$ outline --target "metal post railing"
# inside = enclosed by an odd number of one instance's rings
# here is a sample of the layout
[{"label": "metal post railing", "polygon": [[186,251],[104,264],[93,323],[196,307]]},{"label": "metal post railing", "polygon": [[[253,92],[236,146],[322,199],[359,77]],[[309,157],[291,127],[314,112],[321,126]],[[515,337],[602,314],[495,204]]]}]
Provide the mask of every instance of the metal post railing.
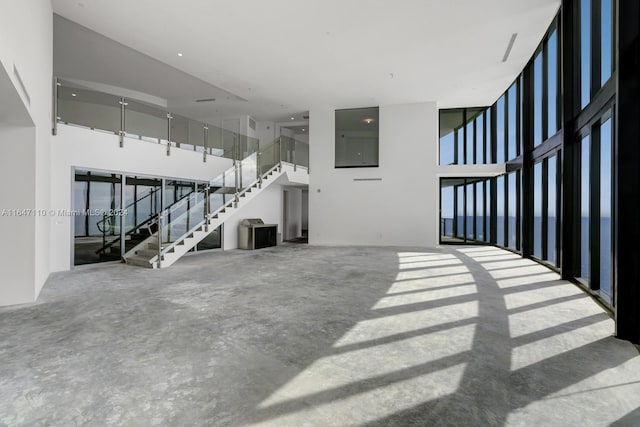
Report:
[{"label": "metal post railing", "polygon": [[259,143],[259,139],[257,143],[258,146],[256,154],[256,171],[258,182],[258,189],[262,188],[262,170],[260,165],[260,161],[261,157],[260,156],[261,152]]},{"label": "metal post railing", "polygon": [[234,133],[234,138],[232,151],[233,155],[232,156],[234,160],[234,184],[235,188],[234,193],[234,207],[238,208],[237,207],[239,200],[239,173],[238,162],[239,164],[238,155],[238,148],[237,139]]},{"label": "metal post railing", "polygon": [[277,143],[278,151],[278,163],[279,165],[282,161],[282,139],[281,135],[278,139]]},{"label": "metal post railing", "polygon": [[120,120],[119,141],[119,145],[121,148],[124,146],[125,124],[126,126],[125,119],[126,119],[125,114],[125,108],[128,104],[125,99],[124,97],[121,97],[119,102],[120,106]]},{"label": "metal post railing", "polygon": [[210,205],[210,189],[209,185],[206,185],[205,188],[204,216],[205,224],[205,231],[209,232],[209,227]]},{"label": "metal post railing", "polygon": [[173,118],[171,114],[172,113],[167,113],[167,124],[168,128],[167,133],[167,150],[166,152],[167,156],[170,156],[171,140],[171,121]]},{"label": "metal post railing", "polygon": [[163,212],[160,212],[158,215],[157,225],[158,223],[157,237],[158,251],[158,255],[157,264],[158,268],[161,268],[162,248],[163,217]]},{"label": "metal post railing", "polygon": [[56,76],[54,79],[54,85],[53,89],[54,93],[53,108],[53,115],[52,120],[53,118],[52,129],[52,135],[57,135],[57,123],[59,119],[58,114],[58,104],[59,90],[60,84]]},{"label": "metal post railing", "polygon": [[242,180],[243,176],[242,174],[242,170],[244,155],[242,140],[239,136],[239,135],[235,137],[235,141],[237,141],[237,145],[238,147],[237,152],[237,156],[239,164],[239,170],[238,175],[239,179],[238,183],[238,187],[240,190],[243,186]]},{"label": "metal post railing", "polygon": [[207,151],[208,135],[209,127],[205,124],[203,128],[204,130],[203,152],[203,162],[206,162],[207,160]]},{"label": "metal post railing", "polygon": [[295,140],[293,140],[293,145],[292,160],[294,167],[294,173],[297,169],[296,154],[296,148],[297,141]]}]

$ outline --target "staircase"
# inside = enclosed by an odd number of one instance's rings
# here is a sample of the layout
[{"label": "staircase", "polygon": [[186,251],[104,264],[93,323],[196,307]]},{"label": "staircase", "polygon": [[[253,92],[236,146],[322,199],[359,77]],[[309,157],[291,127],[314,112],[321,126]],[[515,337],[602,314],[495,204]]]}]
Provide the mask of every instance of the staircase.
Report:
[{"label": "staircase", "polygon": [[[170,266],[199,243],[222,224],[234,213],[246,205],[264,189],[275,181],[286,172],[292,172],[296,171],[296,166],[282,162],[278,162],[261,175],[257,179],[240,191],[233,191],[233,187],[226,186],[221,178],[211,181],[210,186],[201,191],[195,192],[190,196],[166,209],[158,217],[158,230],[125,254],[124,260],[127,264],[147,268],[165,268]],[[237,164],[221,176],[233,176],[238,177]],[[211,205],[221,199],[219,205],[213,211]],[[258,170],[265,170],[260,165],[258,160]],[[217,190],[211,191],[212,187]]]}]

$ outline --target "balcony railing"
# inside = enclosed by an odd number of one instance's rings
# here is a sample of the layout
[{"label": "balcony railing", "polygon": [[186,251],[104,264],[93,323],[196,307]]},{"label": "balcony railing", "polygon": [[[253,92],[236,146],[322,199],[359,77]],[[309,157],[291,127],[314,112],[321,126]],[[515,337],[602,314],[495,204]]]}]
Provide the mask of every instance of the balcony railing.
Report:
[{"label": "balcony railing", "polygon": [[57,123],[73,124],[100,131],[112,133],[119,136],[120,145],[124,147],[124,137],[128,137],[166,145],[168,156],[173,148],[202,152],[205,159],[208,154],[238,160],[242,160],[250,154],[258,151],[259,145],[257,139],[202,122],[190,119],[142,102],[102,92],[75,87],[57,78],[55,90],[55,109],[54,134],[56,133]]}]

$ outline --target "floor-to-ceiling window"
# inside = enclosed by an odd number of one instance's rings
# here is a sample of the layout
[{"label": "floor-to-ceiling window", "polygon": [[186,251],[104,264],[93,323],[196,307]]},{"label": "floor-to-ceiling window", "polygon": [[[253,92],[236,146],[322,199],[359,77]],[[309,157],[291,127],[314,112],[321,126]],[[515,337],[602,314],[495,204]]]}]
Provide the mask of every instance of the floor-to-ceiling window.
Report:
[{"label": "floor-to-ceiling window", "polygon": [[455,187],[456,195],[456,237],[460,239],[465,240],[465,216],[466,212],[465,205],[466,200],[464,192],[465,188],[464,183]]},{"label": "floor-to-ceiling window", "polygon": [[[463,117],[450,138],[458,143],[456,164],[491,163],[505,164],[505,173],[473,187],[457,187],[459,220],[463,225],[460,236],[482,240],[519,252],[577,279],[601,295],[604,302],[613,305],[615,298],[615,232],[616,110],[617,0],[579,0],[570,4],[573,10],[562,10],[553,22],[521,74],[499,95],[491,107],[477,113],[471,108],[441,111],[441,116],[463,110]],[[573,49],[569,51],[563,48],[566,37],[571,38]],[[477,215],[473,224],[464,223],[472,210]],[[571,223],[563,224],[563,218],[573,218]],[[459,208],[459,203],[467,203],[465,208]],[[484,219],[479,221],[480,212],[484,213]],[[473,199],[473,210],[468,206]],[[484,229],[478,226],[484,220]]]},{"label": "floor-to-ceiling window", "polygon": [[543,140],[542,132],[543,128],[543,55],[541,50],[535,57],[533,64],[533,80],[534,84],[533,97],[533,109],[534,113],[533,118],[533,147],[537,146],[541,144]]},{"label": "floor-to-ceiling window", "polygon": [[507,246],[506,241],[505,226],[507,218],[507,214],[505,208],[505,185],[506,181],[504,176],[499,176],[496,181],[496,207],[497,205],[496,214],[496,244],[503,246]]},{"label": "floor-to-ceiling window", "polygon": [[[74,265],[78,265],[119,260],[128,251],[157,231],[157,215],[164,210],[166,224],[173,219],[179,219],[178,224],[167,228],[174,234],[182,234],[202,220],[203,210],[192,206],[198,200],[189,197],[196,189],[202,189],[205,183],[151,177],[82,169],[75,169],[73,187],[73,210],[68,214],[73,218],[74,240]],[[221,248],[221,226],[197,245],[196,250]],[[211,200],[218,195],[212,194]]]},{"label": "floor-to-ceiling window", "polygon": [[580,215],[580,266],[578,275],[588,286],[590,278],[590,219],[591,215],[590,206],[591,202],[590,195],[591,182],[590,178],[591,172],[590,157],[590,135],[588,134],[581,138],[580,147],[580,182],[579,186],[580,190]]},{"label": "floor-to-ceiling window", "polygon": [[533,207],[533,255],[542,260],[542,250],[543,246],[542,242],[543,238],[543,199],[544,195],[543,186],[543,162],[538,162],[533,169],[533,179],[534,183],[533,190],[533,198],[534,202]]},{"label": "floor-to-ceiling window", "polygon": [[475,182],[475,192],[476,214],[476,219],[475,223],[476,231],[476,240],[481,241],[486,241],[485,221],[486,217],[485,206],[485,189],[487,181]]},{"label": "floor-to-ceiling window", "polygon": [[579,197],[575,217],[579,220],[580,236],[579,261],[575,262],[573,273],[584,285],[597,292],[607,304],[614,305],[615,299],[614,274],[615,244],[614,202],[615,186],[614,176],[616,164],[615,154],[615,88],[611,81],[616,71],[616,0],[580,0],[575,6],[579,16],[577,44],[580,48],[574,52],[575,63],[579,64],[580,90],[576,97],[575,119],[581,126],[575,135],[576,155],[580,170],[574,184]]},{"label": "floor-to-ceiling window", "polygon": [[488,243],[490,235],[489,213],[490,199],[490,184],[493,178],[479,177],[475,178],[442,178],[440,182],[440,243]]},{"label": "floor-to-ceiling window", "polygon": [[610,301],[612,296],[611,282],[612,272],[612,196],[612,139],[613,141],[612,121],[611,117],[607,117],[600,125],[600,198],[599,214],[600,216],[600,267],[599,271],[600,287],[600,291],[603,297]]},{"label": "floor-to-ceiling window", "polygon": [[74,222],[74,265],[79,265],[107,261],[119,260],[121,255],[119,248],[106,251],[100,250],[106,245],[120,239],[121,222],[123,217],[121,213],[122,203],[121,191],[122,175],[113,173],[76,169],[74,176],[73,191],[74,195],[73,208],[70,214]]},{"label": "floor-to-ceiling window", "polygon": [[579,5],[580,17],[580,37],[579,41],[580,51],[580,81],[581,85],[580,96],[580,105],[583,109],[591,101],[591,94],[590,90],[591,86],[591,27],[591,0],[581,0]]},{"label": "floor-to-ceiling window", "polygon": [[507,175],[507,235],[506,246],[514,250],[520,249],[516,246],[518,231],[517,193],[517,184],[518,172],[513,172]]},{"label": "floor-to-ceiling window", "polygon": [[557,206],[558,202],[557,195],[557,181],[558,171],[557,156],[553,156],[547,159],[547,222],[547,248],[546,259],[552,264],[556,264],[557,257],[556,256],[557,246],[556,233],[558,229],[557,224]]},{"label": "floor-to-ceiling window", "polygon": [[507,146],[505,142],[505,113],[505,97],[503,94],[498,100],[495,106],[496,116],[496,155],[497,163],[504,163],[506,160],[506,152]]}]

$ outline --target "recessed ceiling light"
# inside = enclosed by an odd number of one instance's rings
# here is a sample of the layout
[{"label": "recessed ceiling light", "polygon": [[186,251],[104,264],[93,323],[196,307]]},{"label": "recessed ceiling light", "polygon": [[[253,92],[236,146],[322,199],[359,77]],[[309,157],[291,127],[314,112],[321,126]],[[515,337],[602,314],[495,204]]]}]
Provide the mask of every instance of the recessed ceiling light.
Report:
[{"label": "recessed ceiling light", "polygon": [[307,130],[305,129],[304,127],[302,130],[303,132]]},{"label": "recessed ceiling light", "polygon": [[71,97],[75,97],[78,95],[75,93],[70,94],[73,96]]},{"label": "recessed ceiling light", "polygon": [[293,117],[289,118],[292,120],[295,120],[295,118]]},{"label": "recessed ceiling light", "polygon": [[375,120],[374,118],[366,118],[362,120],[364,121],[363,122],[367,124],[370,124],[376,121]]},{"label": "recessed ceiling light", "polygon": [[180,57],[184,56],[183,55],[183,53],[178,53],[177,55]]}]

